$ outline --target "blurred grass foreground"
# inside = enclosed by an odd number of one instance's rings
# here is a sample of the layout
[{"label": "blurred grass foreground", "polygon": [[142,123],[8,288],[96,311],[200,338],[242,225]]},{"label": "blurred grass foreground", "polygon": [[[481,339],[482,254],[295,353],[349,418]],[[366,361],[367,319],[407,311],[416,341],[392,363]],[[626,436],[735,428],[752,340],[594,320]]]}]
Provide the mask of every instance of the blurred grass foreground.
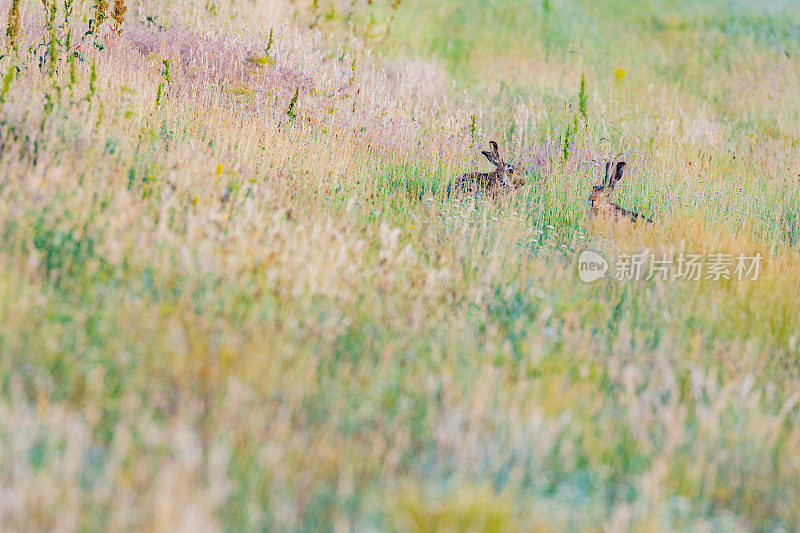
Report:
[{"label": "blurred grass foreground", "polygon": [[[158,531],[795,531],[800,529],[800,10],[796,1],[542,0],[0,0],[0,530],[9,531],[151,530]],[[632,255],[764,258],[756,278],[601,278],[586,284],[578,277],[577,256],[587,249],[612,262]],[[492,139],[525,175],[527,185],[502,198],[445,197],[446,184],[463,172],[490,170],[480,153]],[[612,200],[656,220],[648,227],[588,218],[586,203],[591,187],[602,183],[604,161],[622,155],[628,165]]]}]

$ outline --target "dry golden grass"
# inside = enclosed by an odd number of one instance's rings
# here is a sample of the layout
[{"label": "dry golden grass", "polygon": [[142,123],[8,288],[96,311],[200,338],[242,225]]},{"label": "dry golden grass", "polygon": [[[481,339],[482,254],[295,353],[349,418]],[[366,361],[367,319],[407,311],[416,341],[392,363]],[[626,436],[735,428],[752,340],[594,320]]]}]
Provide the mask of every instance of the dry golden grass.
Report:
[{"label": "dry golden grass", "polygon": [[[120,34],[106,21],[94,35],[84,35],[95,7],[89,1],[57,6],[54,70],[42,3],[22,0],[15,47],[0,57],[0,74],[13,73],[0,114],[0,521],[3,530],[180,529],[531,531],[796,529],[800,520],[799,302],[798,93],[797,7],[775,0],[762,12],[720,0],[676,6],[577,2],[510,3],[490,11],[480,2],[393,5],[340,2],[128,2]],[[757,281],[578,281],[576,257],[586,247],[611,255],[641,251],[762,254],[765,260]],[[461,172],[485,166],[477,151],[493,138],[526,169],[527,185],[506,202],[443,198],[444,184]],[[628,154],[629,170],[614,200],[657,220],[647,229],[587,221],[585,204],[590,188],[600,182],[603,157]],[[586,73],[588,117],[578,117],[578,81]],[[565,130],[575,124],[567,157],[563,158]],[[491,42],[497,23],[514,31]],[[70,52],[77,52],[75,83],[70,81]],[[11,2],[0,0],[0,20],[7,21]]]}]

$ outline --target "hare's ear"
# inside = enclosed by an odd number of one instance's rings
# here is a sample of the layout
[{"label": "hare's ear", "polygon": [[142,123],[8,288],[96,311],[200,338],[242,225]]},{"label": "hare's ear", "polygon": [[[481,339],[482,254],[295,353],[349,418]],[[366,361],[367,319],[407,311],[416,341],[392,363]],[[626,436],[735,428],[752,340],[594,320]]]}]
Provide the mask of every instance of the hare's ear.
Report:
[{"label": "hare's ear", "polygon": [[482,151],[481,153],[486,157],[488,161],[494,165],[498,165],[492,154],[488,151]]},{"label": "hare's ear", "polygon": [[624,171],[626,167],[626,162],[618,162],[615,167],[610,183],[612,189],[616,184],[618,182],[622,179]]},{"label": "hare's ear", "polygon": [[502,166],[504,162],[503,161],[499,154],[498,147],[497,143],[494,141],[490,141],[491,154],[494,159],[497,166]]},{"label": "hare's ear", "polygon": [[610,185],[609,174],[611,162],[607,160],[605,167],[605,172],[604,179],[602,183],[602,187],[606,187]]}]

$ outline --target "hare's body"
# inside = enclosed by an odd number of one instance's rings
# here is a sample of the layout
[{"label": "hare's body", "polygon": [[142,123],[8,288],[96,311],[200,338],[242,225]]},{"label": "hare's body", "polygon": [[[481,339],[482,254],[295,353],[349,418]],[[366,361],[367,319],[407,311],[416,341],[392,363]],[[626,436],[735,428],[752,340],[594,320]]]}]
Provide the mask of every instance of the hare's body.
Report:
[{"label": "hare's body", "polygon": [[470,173],[465,173],[448,185],[447,192],[448,196],[461,194],[474,195],[486,193],[493,197],[497,197],[505,192],[510,192],[511,188],[507,186],[503,183],[498,171],[487,173],[480,173],[476,172]]},{"label": "hare's body", "polygon": [[588,199],[590,217],[605,217],[612,218],[616,221],[626,220],[635,223],[641,222],[648,223],[653,223],[652,219],[633,211],[628,210],[623,208],[617,204],[612,202],[614,188],[618,182],[622,179],[626,164],[624,161],[617,161],[613,163],[610,161],[606,163],[605,177],[602,184],[594,187]]},{"label": "hare's body", "polygon": [[506,164],[500,156],[498,150],[497,142],[491,141],[490,145],[491,151],[483,151],[482,154],[493,164],[497,167],[494,171],[486,173],[473,172],[463,174],[448,185],[446,193],[448,198],[452,195],[468,194],[475,195],[486,194],[496,199],[524,185],[524,178],[514,165]]}]

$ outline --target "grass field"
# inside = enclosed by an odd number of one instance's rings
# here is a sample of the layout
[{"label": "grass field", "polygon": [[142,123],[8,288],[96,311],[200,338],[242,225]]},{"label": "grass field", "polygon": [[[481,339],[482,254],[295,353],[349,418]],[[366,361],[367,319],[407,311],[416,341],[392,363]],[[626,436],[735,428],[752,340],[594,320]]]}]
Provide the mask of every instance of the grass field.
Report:
[{"label": "grass field", "polygon": [[[800,529],[800,9],[795,0],[598,0],[170,0],[0,0],[0,289],[0,530],[535,531],[791,531]],[[612,259],[635,253],[762,255],[757,280],[579,280],[577,258],[587,248]],[[489,169],[480,153],[492,139],[524,169],[527,184],[505,200],[445,198],[445,184],[465,171]],[[646,227],[588,219],[585,199],[602,178],[603,160],[624,153],[629,168],[614,200],[656,220]]]}]

